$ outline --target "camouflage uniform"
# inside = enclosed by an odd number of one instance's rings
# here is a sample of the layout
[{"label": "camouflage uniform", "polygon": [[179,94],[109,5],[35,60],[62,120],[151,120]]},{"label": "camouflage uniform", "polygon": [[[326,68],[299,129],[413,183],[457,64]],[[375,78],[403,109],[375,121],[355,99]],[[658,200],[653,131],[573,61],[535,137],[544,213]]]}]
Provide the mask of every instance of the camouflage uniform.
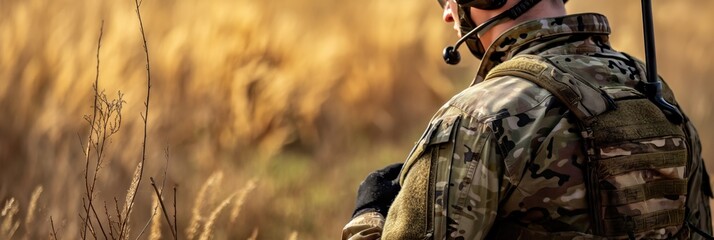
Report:
[{"label": "camouflage uniform", "polygon": [[[530,21],[517,25],[500,36],[487,51],[472,86],[453,97],[435,114],[427,129],[410,154],[400,176],[401,190],[390,209],[386,221],[382,215],[374,213],[363,214],[354,219],[343,228],[343,239],[426,239],[481,239],[507,236],[510,232],[514,238],[534,239],[540,238],[593,239],[583,176],[585,157],[582,140],[574,118],[568,109],[549,92],[533,83],[515,76],[501,76],[486,79],[487,74],[496,66],[520,54],[555,56],[557,63],[587,72],[594,77],[593,81],[615,82],[632,87],[642,80],[632,59],[612,49],[608,42],[609,28],[606,17],[598,14],[578,14],[562,17]],[[690,161],[688,195],[685,203],[691,211],[687,220],[700,229],[711,233],[709,199],[703,192],[710,193],[709,182],[701,157],[701,146],[695,129],[689,121],[685,120]],[[653,140],[648,149],[610,149],[602,154],[626,154],[630,151],[649,151],[681,144],[682,139]],[[655,231],[636,237],[665,238]],[[604,59],[596,62],[583,60],[582,55]],[[671,91],[667,90],[664,96],[673,99]]]}]

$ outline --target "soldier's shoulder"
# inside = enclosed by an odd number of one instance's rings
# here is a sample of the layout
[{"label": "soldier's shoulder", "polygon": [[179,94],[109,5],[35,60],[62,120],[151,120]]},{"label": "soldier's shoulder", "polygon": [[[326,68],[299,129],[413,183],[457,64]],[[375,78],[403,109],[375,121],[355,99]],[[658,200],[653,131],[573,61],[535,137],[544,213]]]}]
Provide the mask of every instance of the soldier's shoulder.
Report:
[{"label": "soldier's shoulder", "polygon": [[474,85],[457,94],[449,101],[448,105],[459,109],[465,114],[475,119],[480,122],[488,122],[527,112],[542,105],[546,101],[552,97],[551,93],[528,80],[514,76],[502,76],[492,78]]}]

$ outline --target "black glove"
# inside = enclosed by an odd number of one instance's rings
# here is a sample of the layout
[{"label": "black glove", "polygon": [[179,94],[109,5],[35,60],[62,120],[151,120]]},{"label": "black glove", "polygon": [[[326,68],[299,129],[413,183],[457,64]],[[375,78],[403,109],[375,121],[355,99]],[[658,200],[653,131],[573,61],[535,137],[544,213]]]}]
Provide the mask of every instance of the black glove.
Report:
[{"label": "black glove", "polygon": [[396,164],[392,164],[382,169],[370,173],[360,185],[357,194],[356,206],[352,218],[367,212],[376,211],[386,217],[388,210],[401,188],[399,184],[398,177],[404,163],[398,163]]}]

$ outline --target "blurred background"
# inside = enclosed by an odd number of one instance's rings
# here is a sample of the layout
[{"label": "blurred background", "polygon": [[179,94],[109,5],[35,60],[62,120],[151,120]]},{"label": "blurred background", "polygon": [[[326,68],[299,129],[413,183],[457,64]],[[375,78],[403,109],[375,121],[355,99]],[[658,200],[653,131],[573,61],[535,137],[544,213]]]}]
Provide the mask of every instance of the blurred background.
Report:
[{"label": "blurred background", "polygon": [[[244,239],[257,235],[257,239],[336,239],[351,215],[357,185],[369,172],[390,163],[402,161],[432,115],[448,98],[468,85],[479,63],[468,55],[459,66],[447,66],[441,59],[441,49],[457,40],[452,29],[441,21],[441,10],[436,1],[380,0],[333,2],[322,0],[287,0],[265,1],[231,0],[145,0],[141,8],[150,53],[152,82],[144,181],[138,186],[135,210],[131,217],[132,240],[151,217],[153,192],[147,177],[161,181],[167,166],[166,187],[178,186],[178,233],[186,239],[194,222],[204,226],[214,213],[213,235],[217,239]],[[92,112],[97,43],[101,22],[105,21],[100,58],[99,88],[111,98],[119,91],[124,93],[123,123],[119,132],[112,137],[105,151],[105,161],[99,172],[95,202],[114,207],[114,198],[124,199],[141,156],[143,125],[141,118],[146,91],[145,59],[133,1],[0,0],[0,204],[15,199],[15,239],[46,238],[51,231],[50,215],[60,238],[79,237],[84,181],[84,147],[90,127],[82,117]],[[712,159],[714,135],[711,85],[714,29],[707,24],[713,21],[714,1],[692,0],[688,1],[655,1],[654,6],[660,72],[677,94],[678,100],[700,131],[705,159]],[[612,45],[643,59],[639,1],[597,1],[573,0],[567,5],[569,12],[599,12],[608,16],[613,27]],[[168,228],[163,228],[163,238],[171,237]]]}]

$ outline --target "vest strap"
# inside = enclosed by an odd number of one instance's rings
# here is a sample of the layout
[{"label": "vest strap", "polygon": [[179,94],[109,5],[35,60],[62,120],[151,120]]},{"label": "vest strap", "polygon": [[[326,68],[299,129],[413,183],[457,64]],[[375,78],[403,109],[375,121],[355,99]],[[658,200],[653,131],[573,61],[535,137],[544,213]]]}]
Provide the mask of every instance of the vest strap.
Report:
[{"label": "vest strap", "polygon": [[671,151],[664,152],[646,153],[632,155],[615,157],[606,159],[599,160],[597,164],[598,172],[601,176],[611,176],[616,175],[630,171],[649,169],[658,169],[676,167],[685,166],[687,154],[686,149]]},{"label": "vest strap", "polygon": [[601,197],[601,202],[603,202],[605,206],[617,206],[644,201],[649,199],[660,198],[667,196],[673,196],[686,195],[687,191],[687,181],[680,179],[674,179],[672,180],[662,180],[654,181],[643,184],[623,188],[616,190],[603,190]]},{"label": "vest strap", "polygon": [[548,59],[537,55],[519,55],[494,67],[485,78],[487,80],[497,77],[504,76],[513,76],[525,79],[547,90],[561,102],[581,121],[588,125],[592,123],[598,115],[616,107],[614,104],[614,100],[609,97],[605,91],[574,75],[566,72],[558,67]]},{"label": "vest strap", "polygon": [[649,230],[675,225],[681,225],[684,221],[684,209],[674,209],[670,210],[664,210],[636,216],[626,219],[604,219],[604,230],[606,236],[619,236],[623,233],[640,233]]}]

